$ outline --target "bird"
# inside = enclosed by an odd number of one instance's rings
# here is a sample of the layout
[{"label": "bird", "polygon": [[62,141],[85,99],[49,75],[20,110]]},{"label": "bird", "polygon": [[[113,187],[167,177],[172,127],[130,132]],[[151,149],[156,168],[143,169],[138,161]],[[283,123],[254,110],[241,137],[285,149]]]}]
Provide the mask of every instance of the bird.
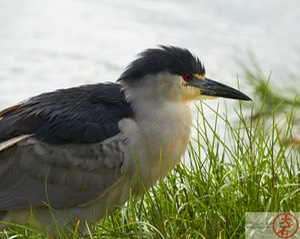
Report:
[{"label": "bird", "polygon": [[11,224],[24,224],[33,222],[37,228],[55,236],[57,232],[56,225],[60,226],[63,230],[70,231],[80,222],[79,229],[84,231],[87,223],[98,221],[108,213],[112,213],[128,200],[130,193],[138,195],[166,176],[180,161],[187,148],[193,123],[192,111],[189,105],[190,101],[221,97],[247,101],[252,100],[247,95],[234,88],[207,78],[204,65],[197,56],[191,53],[188,49],[169,45],[160,45],[156,47],[145,49],[126,67],[118,79],[114,82],[94,83],[40,94],[1,111],[0,116],[0,229],[3,230]]}]

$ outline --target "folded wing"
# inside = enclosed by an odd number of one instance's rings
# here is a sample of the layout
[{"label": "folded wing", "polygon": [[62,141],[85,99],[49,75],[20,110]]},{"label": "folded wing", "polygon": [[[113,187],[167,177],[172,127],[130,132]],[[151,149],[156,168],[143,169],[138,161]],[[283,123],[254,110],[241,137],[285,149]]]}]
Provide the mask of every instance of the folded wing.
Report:
[{"label": "folded wing", "polygon": [[96,84],[48,93],[32,98],[25,102],[0,112],[0,211],[25,208],[30,206],[39,207],[50,205],[55,208],[67,208],[77,205],[87,204],[103,194],[115,183],[122,178],[123,173],[121,169],[124,162],[129,154],[124,137],[118,128],[118,122],[124,118],[131,118],[133,114],[130,107],[125,100],[124,95],[117,84]]}]

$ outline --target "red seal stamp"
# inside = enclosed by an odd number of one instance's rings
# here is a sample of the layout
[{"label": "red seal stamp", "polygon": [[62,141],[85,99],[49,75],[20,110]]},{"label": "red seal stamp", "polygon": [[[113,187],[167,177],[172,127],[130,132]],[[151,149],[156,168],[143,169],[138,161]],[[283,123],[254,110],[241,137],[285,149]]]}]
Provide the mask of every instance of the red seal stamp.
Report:
[{"label": "red seal stamp", "polygon": [[285,213],[280,213],[273,219],[272,224],[272,228],[275,234],[280,238],[290,238],[297,233],[297,232],[299,228],[299,223],[296,217],[290,213],[284,212]]}]

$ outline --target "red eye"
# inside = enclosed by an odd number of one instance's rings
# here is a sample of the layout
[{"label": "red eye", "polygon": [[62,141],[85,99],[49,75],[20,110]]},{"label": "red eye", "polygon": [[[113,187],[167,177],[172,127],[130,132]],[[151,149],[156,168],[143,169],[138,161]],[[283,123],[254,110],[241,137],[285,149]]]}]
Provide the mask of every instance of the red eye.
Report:
[{"label": "red eye", "polygon": [[186,72],[183,76],[183,80],[188,82],[189,81],[193,79],[193,74],[187,73]]}]

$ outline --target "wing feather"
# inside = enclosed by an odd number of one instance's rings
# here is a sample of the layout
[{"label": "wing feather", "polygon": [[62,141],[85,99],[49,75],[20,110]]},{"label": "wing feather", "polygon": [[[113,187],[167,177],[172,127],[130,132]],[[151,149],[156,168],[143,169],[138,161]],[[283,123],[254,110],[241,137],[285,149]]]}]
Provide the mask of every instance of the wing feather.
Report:
[{"label": "wing feather", "polygon": [[119,129],[118,122],[124,118],[131,118],[133,114],[118,84],[96,84],[56,91],[39,95],[15,106],[6,109],[0,112],[0,212],[16,209],[26,208],[30,206],[37,207],[42,207],[48,204],[55,208],[69,208],[77,205],[85,205],[99,197],[104,193],[122,177],[121,167],[130,153],[127,149],[124,137]]},{"label": "wing feather", "polygon": [[55,146],[30,138],[18,143],[4,151],[0,152],[0,158],[10,158],[10,162],[4,162],[4,166],[0,160],[0,210],[5,210],[26,208],[30,205],[37,207],[44,206],[48,204],[55,208],[68,208],[76,205],[87,204],[95,198],[100,196],[122,176],[121,168],[129,153],[124,150],[125,148],[122,135],[119,134],[103,142],[83,145],[71,145],[73,144]]}]

